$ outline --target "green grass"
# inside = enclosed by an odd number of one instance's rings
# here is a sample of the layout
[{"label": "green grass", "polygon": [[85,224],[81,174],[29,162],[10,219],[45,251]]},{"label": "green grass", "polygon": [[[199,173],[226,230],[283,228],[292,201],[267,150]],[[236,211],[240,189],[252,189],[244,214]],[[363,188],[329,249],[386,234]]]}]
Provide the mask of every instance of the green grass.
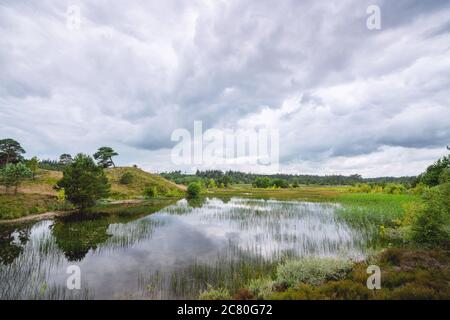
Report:
[{"label": "green grass", "polygon": [[67,207],[65,204],[60,202],[55,196],[35,194],[19,194],[15,195],[11,194],[0,194],[0,219],[14,219],[33,214],[43,213],[49,211],[60,210]]},{"label": "green grass", "polygon": [[418,201],[419,196],[403,194],[399,195],[376,193],[353,193],[351,194],[341,194],[335,199],[338,203],[342,204],[342,208],[338,210],[338,214],[347,221],[357,225],[369,223],[380,225],[386,225],[391,226],[396,222],[394,221],[402,218],[404,211],[404,205],[411,202]]},{"label": "green grass", "polygon": [[250,198],[266,199],[285,200],[312,201],[316,202],[317,201],[331,201],[337,197],[342,192],[347,189],[343,187],[306,186],[297,188],[284,188],[286,189],[278,188],[279,189],[271,188],[266,189],[258,188],[254,188],[250,185],[242,184],[234,185],[230,188],[220,189],[221,188],[206,191],[205,195],[209,195],[221,198],[241,197]]}]

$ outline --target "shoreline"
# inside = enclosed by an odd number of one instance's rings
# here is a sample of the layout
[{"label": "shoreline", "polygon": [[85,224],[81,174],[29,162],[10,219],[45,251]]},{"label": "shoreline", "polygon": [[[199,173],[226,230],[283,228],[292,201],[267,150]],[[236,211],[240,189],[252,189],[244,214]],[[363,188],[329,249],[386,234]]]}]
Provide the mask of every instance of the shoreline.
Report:
[{"label": "shoreline", "polygon": [[[28,215],[13,219],[8,219],[4,220],[0,219],[0,225],[9,224],[21,223],[33,221],[38,221],[53,218],[70,214],[76,212],[76,210],[70,210],[66,211],[49,211],[41,213],[34,214]],[[130,199],[126,200],[120,200],[112,201],[107,203],[108,205],[133,204],[137,204],[143,202],[143,200],[137,199]]]}]

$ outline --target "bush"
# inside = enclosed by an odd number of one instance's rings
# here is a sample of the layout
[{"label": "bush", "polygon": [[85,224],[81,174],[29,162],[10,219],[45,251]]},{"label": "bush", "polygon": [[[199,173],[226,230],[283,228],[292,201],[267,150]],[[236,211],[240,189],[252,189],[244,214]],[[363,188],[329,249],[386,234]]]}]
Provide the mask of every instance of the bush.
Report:
[{"label": "bush", "polygon": [[347,300],[365,300],[369,299],[372,292],[365,285],[345,279],[345,280],[336,281],[332,281],[328,282],[320,288],[320,292],[330,298],[334,300],[340,299]]},{"label": "bush", "polygon": [[119,183],[124,185],[128,185],[128,184],[132,183],[134,177],[132,173],[130,172],[126,172],[124,173],[123,173],[119,180]]},{"label": "bush", "polygon": [[394,300],[419,300],[432,299],[436,299],[436,295],[433,289],[421,286],[418,286],[412,283],[409,283],[405,285],[395,289],[393,291],[390,295],[390,298]]},{"label": "bush", "polygon": [[254,279],[249,282],[248,287],[249,290],[256,299],[267,299],[268,296],[273,293],[274,282],[273,280],[267,277],[265,278]]},{"label": "bush", "polygon": [[[433,188],[426,192],[423,197],[424,201],[422,207],[417,210],[411,218],[411,237],[413,241],[419,244],[430,245],[442,245],[449,242],[449,232],[448,228],[450,211],[450,184],[446,184]],[[411,212],[406,215],[411,217]]]},{"label": "bush", "polygon": [[273,186],[277,188],[288,188],[289,186],[288,182],[286,180],[279,178],[275,178],[277,179],[272,180],[271,186]]},{"label": "bush", "polygon": [[243,288],[244,289],[239,289],[234,296],[234,300],[252,300],[255,298],[254,296],[249,289]]},{"label": "bush", "polygon": [[385,186],[383,191],[388,194],[402,194],[406,192],[406,190],[405,186],[401,184],[389,183]]},{"label": "bush", "polygon": [[300,260],[292,260],[278,266],[277,269],[277,281],[290,287],[291,287],[299,283],[306,283],[314,285],[320,284],[327,280],[337,280],[343,278],[351,268],[352,264],[351,262],[347,260],[328,258],[320,258],[313,257],[309,258],[305,258]]},{"label": "bush", "polygon": [[199,196],[201,192],[201,185],[197,182],[193,182],[189,184],[187,190],[188,197],[193,198],[195,198]]},{"label": "bush", "polygon": [[231,296],[228,290],[224,288],[220,288],[216,289],[211,286],[208,286],[208,288],[202,292],[201,292],[199,296],[199,300],[230,300]]},{"label": "bush", "polygon": [[258,177],[253,181],[252,185],[257,188],[269,188],[271,184],[271,180],[269,178],[265,177]]},{"label": "bush", "polygon": [[424,194],[428,189],[429,191],[429,187],[423,183],[418,183],[414,188],[410,189],[411,194],[420,195]]},{"label": "bush", "polygon": [[153,198],[157,196],[158,194],[157,188],[154,186],[149,186],[144,189],[144,196],[148,197],[149,198]]}]

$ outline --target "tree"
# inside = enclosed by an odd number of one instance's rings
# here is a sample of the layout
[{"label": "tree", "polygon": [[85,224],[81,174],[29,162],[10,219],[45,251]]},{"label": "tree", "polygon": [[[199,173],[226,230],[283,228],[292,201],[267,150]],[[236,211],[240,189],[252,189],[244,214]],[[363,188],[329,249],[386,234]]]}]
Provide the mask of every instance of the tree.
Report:
[{"label": "tree", "polygon": [[254,187],[259,188],[268,188],[270,186],[271,182],[271,180],[269,178],[265,177],[258,177],[254,180],[253,185]]},{"label": "tree", "polygon": [[34,157],[27,161],[26,160],[26,165],[30,170],[32,174],[32,178],[33,180],[35,179],[35,175],[38,169],[39,165],[39,161],[37,157]]},{"label": "tree", "polygon": [[273,179],[271,185],[276,187],[279,188],[288,188],[289,186],[288,182],[286,180],[279,178],[275,178],[277,179]]},{"label": "tree", "polygon": [[14,187],[14,194],[17,194],[17,190],[20,185],[26,178],[31,178],[32,174],[31,170],[22,163],[13,164],[9,162],[0,172],[0,176],[1,184],[5,186],[6,191],[7,193],[10,187]]},{"label": "tree", "polygon": [[98,149],[98,150],[94,155],[94,157],[103,168],[107,168],[111,166],[115,167],[115,165],[112,159],[113,156],[117,156],[118,154],[110,147],[102,147]]},{"label": "tree", "polygon": [[96,200],[106,197],[109,193],[110,185],[106,176],[102,168],[96,165],[92,158],[90,156],[82,154],[78,154],[72,163],[67,166],[63,172],[63,178],[57,182],[57,188],[63,188],[67,199],[73,204],[78,207],[81,211],[89,207],[94,205]]},{"label": "tree", "polygon": [[201,191],[201,186],[199,182],[193,182],[188,185],[187,192],[189,198],[195,198],[199,196]]},{"label": "tree", "polygon": [[0,166],[3,166],[12,163],[14,164],[19,162],[23,160],[22,154],[26,153],[25,152],[25,151],[17,141],[7,138],[9,139],[6,139],[0,140]]},{"label": "tree", "polygon": [[71,155],[66,153],[65,153],[61,155],[59,159],[59,163],[63,165],[68,165],[72,163],[73,161],[73,159]]},{"label": "tree", "polygon": [[450,168],[450,156],[445,156],[441,159],[440,159],[433,164],[428,167],[425,172],[420,175],[418,179],[420,183],[421,182],[431,187],[439,185],[439,178],[441,174],[445,169]]},{"label": "tree", "polygon": [[214,179],[209,179],[208,184],[208,188],[214,189],[217,188],[217,185]]}]

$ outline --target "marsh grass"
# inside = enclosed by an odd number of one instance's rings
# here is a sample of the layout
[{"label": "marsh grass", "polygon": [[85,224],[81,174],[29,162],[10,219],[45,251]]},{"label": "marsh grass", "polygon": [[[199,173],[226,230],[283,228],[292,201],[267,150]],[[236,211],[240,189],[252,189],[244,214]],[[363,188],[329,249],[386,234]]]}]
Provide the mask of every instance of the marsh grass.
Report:
[{"label": "marsh grass", "polygon": [[399,194],[365,193],[357,193],[353,194],[341,194],[335,199],[340,205],[336,212],[338,217],[356,229],[361,230],[368,242],[373,246],[380,245],[381,237],[380,232],[380,228],[397,226],[404,215],[405,208],[408,204],[419,201],[419,197],[415,195]]},{"label": "marsh grass", "polygon": [[200,294],[217,290],[225,290],[228,292],[234,292],[248,283],[251,279],[263,277],[274,273],[277,265],[277,262],[265,260],[260,257],[252,257],[243,253],[240,257],[228,258],[223,256],[211,263],[201,262],[195,261],[187,267],[166,272],[156,271],[145,276],[139,277],[139,284],[141,289],[145,295],[151,298],[164,299],[196,299]]}]

